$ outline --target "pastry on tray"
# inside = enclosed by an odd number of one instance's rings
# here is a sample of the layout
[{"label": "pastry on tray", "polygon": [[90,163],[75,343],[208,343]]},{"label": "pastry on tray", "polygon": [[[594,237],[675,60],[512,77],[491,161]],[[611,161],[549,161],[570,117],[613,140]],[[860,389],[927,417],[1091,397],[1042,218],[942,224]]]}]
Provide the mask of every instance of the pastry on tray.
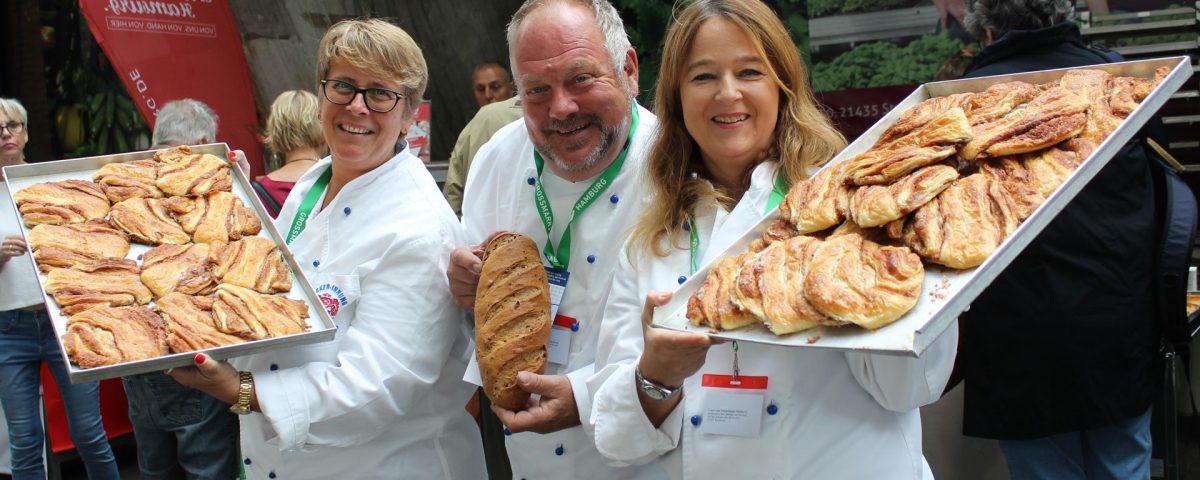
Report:
[{"label": "pastry on tray", "polygon": [[178,292],[191,295],[212,293],[218,283],[210,271],[208,262],[210,246],[206,244],[181,245],[165,244],[154,248],[143,254],[140,278],[143,283],[154,293],[155,297],[162,297],[172,292]]},{"label": "pastry on tray", "polygon": [[712,267],[705,281],[687,303],[687,317],[693,325],[706,325],[715,330],[733,330],[756,323],[756,317],[752,314],[734,303],[732,298],[733,292],[737,287],[737,276],[745,259],[754,254],[747,252],[736,256],[724,258]]},{"label": "pastry on tray", "polygon": [[188,155],[168,156],[162,157],[156,184],[167,196],[204,195],[214,191],[231,191],[232,185],[229,168],[226,162],[210,154],[192,154]]},{"label": "pastry on tray", "polygon": [[166,200],[164,206],[174,214],[184,231],[192,235],[194,243],[227,242],[258,234],[261,230],[262,226],[254,211],[245,206],[237,196],[229,192],[217,191],[204,196],[188,197],[172,197]]},{"label": "pastry on tray", "polygon": [[882,246],[855,233],[829,237],[814,255],[803,283],[803,293],[813,307],[832,318],[873,330],[880,328],[898,319],[916,305],[924,280],[924,268],[920,258],[906,247]]},{"label": "pastry on tray", "polygon": [[105,164],[93,174],[94,181],[101,185],[108,199],[114,204],[132,198],[163,198],[163,193],[156,185],[159,165],[156,161],[148,159],[134,161]]},{"label": "pastry on tray", "polygon": [[124,258],[128,253],[130,246],[128,235],[112,227],[107,221],[95,220],[83,223],[62,225],[43,224],[34,226],[27,235],[36,261],[43,271],[58,267],[71,267],[88,261],[109,258]]},{"label": "pastry on tray", "polygon": [[252,290],[231,284],[220,284],[216,292],[217,298],[213,306],[217,328],[222,332],[248,339],[258,339],[283,336],[307,331],[308,308],[304,302],[280,296],[261,294]]},{"label": "pastry on tray", "polygon": [[61,308],[64,315],[72,315],[96,306],[122,306],[149,303],[152,298],[151,291],[140,281],[138,265],[131,259],[102,259],[83,263],[71,268],[58,268],[50,271],[44,284],[45,291],[51,295]]},{"label": "pastry on tray", "polygon": [[964,159],[973,160],[983,157],[995,157],[1030,152],[1046,148],[1078,135],[1087,124],[1088,99],[1056,85],[1044,90],[1023,106],[992,122],[971,126],[975,137],[964,145],[959,153]]},{"label": "pastry on tray", "polygon": [[816,253],[824,242],[813,237],[798,236],[787,240],[774,243],[761,253],[759,261],[762,266],[758,273],[760,277],[763,308],[762,322],[774,333],[780,335],[802,331],[819,325],[830,326],[839,326],[847,324],[829,317],[814,307],[803,294],[803,284]]},{"label": "pastry on tray", "polygon": [[958,151],[958,146],[973,139],[974,133],[963,109],[955,107],[950,109],[904,136],[886,144],[874,146],[869,150],[845,161],[844,180],[854,185],[880,185],[890,183],[919,168],[935,163],[953,155]]},{"label": "pastry on tray", "polygon": [[226,244],[213,243],[209,255],[212,273],[220,282],[252,289],[261,293],[285,292],[291,289],[291,277],[282,257],[282,253],[274,242],[264,237],[249,237]]},{"label": "pastry on tray", "polygon": [[1016,213],[1018,209],[1002,186],[983,173],[976,173],[957,181],[936,198],[915,212],[904,227],[903,242],[928,261],[959,269],[966,269],[980,265],[1015,230],[1019,223]]},{"label": "pastry on tray", "polygon": [[29,227],[40,224],[63,224],[80,223],[92,220],[103,219],[109,212],[110,204],[101,187],[96,183],[80,180],[66,180],[61,181],[35,184],[14,193],[13,198],[25,223]]},{"label": "pastry on tray", "polygon": [[110,221],[118,228],[130,234],[137,242],[150,245],[171,244],[186,244],[191,242],[191,238],[171,215],[165,210],[164,200],[149,198],[132,198],[119,203],[113,206]]},{"label": "pastry on tray", "polygon": [[82,368],[91,368],[158,357],[167,353],[167,333],[161,317],[146,307],[140,306],[122,307],[99,307],[90,309],[69,318],[66,325],[67,331],[61,338],[64,349],[71,362]]},{"label": "pastry on tray", "polygon": [[158,299],[156,305],[166,325],[167,331],[167,344],[172,352],[180,353],[233,344],[244,343],[245,339],[219,331],[212,311],[215,298],[208,296],[191,296],[175,292]]},{"label": "pastry on tray", "polygon": [[794,225],[799,234],[821,231],[834,226],[844,220],[849,200],[850,191],[842,180],[845,163],[829,166],[810,178],[796,183],[791,188],[779,206],[780,216]]},{"label": "pastry on tray", "polygon": [[849,205],[849,215],[851,220],[862,227],[875,227],[899,219],[930,201],[959,178],[958,172],[952,167],[944,165],[932,165],[915,171],[889,185],[874,185],[861,187],[852,195]]}]

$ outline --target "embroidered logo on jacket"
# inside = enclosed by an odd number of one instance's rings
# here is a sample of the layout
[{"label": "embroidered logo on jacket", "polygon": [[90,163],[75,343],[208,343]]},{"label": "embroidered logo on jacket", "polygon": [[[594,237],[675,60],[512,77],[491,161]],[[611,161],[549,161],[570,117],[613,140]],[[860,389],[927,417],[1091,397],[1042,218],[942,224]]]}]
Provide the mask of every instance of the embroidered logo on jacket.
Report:
[{"label": "embroidered logo on jacket", "polygon": [[316,288],[315,291],[324,308],[331,317],[336,317],[341,307],[346,305],[348,301],[341,289],[334,284],[326,283]]}]

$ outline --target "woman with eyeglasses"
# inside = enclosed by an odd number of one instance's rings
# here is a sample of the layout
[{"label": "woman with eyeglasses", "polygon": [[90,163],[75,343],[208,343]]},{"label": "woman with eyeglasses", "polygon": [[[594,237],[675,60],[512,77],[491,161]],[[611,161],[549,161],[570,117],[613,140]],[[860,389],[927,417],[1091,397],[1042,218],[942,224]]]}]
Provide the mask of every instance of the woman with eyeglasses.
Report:
[{"label": "woman with eyeglasses", "polygon": [[346,20],[331,27],[320,42],[317,62],[320,124],[332,155],[319,161],[296,182],[275,223],[339,331],[333,341],[275,350],[220,363],[198,353],[193,367],[172,370],[174,378],[233,405],[230,409],[242,415],[240,448],[247,479],[409,478],[470,479],[485,478],[478,428],[464,408],[474,388],[462,381],[469,344],[468,325],[450,297],[446,273],[451,248],[461,243],[458,221],[420,160],[405,149],[394,155],[394,146],[407,130],[429,78],[421,50],[405,31],[382,20]]},{"label": "woman with eyeglasses", "polygon": [[[7,424],[14,480],[43,479],[46,475],[43,457],[45,437],[40,409],[41,363],[46,361],[63,397],[71,437],[91,479],[119,479],[118,469],[101,420],[98,382],[71,383],[50,319],[45,309],[33,264],[27,257],[28,249],[21,234],[19,220],[8,197],[7,184],[0,175],[0,319],[0,399]],[[0,167],[25,164],[23,150],[28,138],[26,110],[17,100],[0,98]]]}]

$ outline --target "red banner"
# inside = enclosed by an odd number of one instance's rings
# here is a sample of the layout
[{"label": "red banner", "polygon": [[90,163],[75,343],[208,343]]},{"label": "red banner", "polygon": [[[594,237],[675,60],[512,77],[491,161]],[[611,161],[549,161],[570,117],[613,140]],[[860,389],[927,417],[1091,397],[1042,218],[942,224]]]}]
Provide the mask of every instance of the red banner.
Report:
[{"label": "red banner", "polygon": [[244,150],[251,161],[254,176],[262,175],[261,146],[258,140],[258,123],[249,71],[234,19],[225,0],[80,0],[80,6],[92,32],[151,128],[158,111],[168,101],[186,98],[196,99],[210,106],[219,117],[216,142],[227,142],[231,148]]},{"label": "red banner", "polygon": [[918,85],[902,85],[896,86],[841,90],[837,91],[816,93],[817,100],[825,106],[835,127],[851,142],[873,125],[900,102],[915,90]]}]

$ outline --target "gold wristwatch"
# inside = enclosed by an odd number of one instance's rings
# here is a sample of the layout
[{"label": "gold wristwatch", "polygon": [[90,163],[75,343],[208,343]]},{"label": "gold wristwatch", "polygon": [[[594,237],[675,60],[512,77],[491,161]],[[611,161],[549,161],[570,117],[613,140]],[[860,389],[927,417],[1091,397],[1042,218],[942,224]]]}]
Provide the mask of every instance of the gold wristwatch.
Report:
[{"label": "gold wristwatch", "polygon": [[247,371],[243,371],[239,373],[240,382],[237,402],[230,407],[230,411],[236,414],[243,415],[252,413],[251,406],[251,396],[254,384],[252,373]]}]

